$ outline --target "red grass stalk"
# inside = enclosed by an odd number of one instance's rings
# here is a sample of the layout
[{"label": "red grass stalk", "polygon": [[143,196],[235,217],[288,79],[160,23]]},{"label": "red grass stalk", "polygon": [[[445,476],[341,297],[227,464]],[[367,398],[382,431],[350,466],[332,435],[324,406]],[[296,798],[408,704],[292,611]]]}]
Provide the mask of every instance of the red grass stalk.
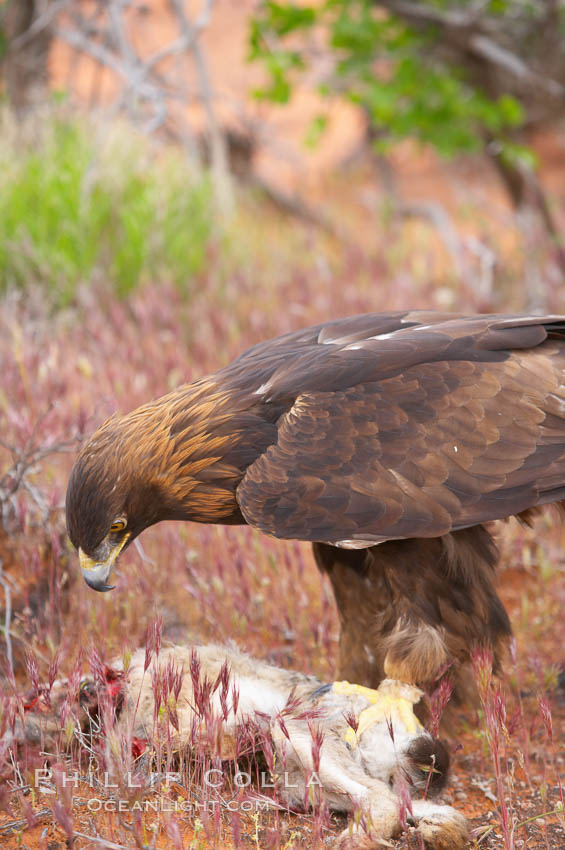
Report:
[{"label": "red grass stalk", "polygon": [[506,798],[507,791],[506,784],[507,771],[502,764],[503,755],[502,751],[509,737],[506,725],[506,708],[503,696],[499,688],[494,685],[492,679],[492,652],[487,647],[479,647],[472,653],[472,662],[486,725],[486,736],[492,758],[496,781],[500,820],[505,850],[515,850],[514,833],[516,821],[511,801]]}]

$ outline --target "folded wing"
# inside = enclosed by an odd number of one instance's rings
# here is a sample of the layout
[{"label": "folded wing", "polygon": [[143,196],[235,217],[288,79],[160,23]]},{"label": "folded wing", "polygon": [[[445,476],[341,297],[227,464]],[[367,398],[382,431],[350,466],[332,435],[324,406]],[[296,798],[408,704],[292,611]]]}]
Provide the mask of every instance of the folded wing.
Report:
[{"label": "folded wing", "polygon": [[[311,361],[315,366],[303,379],[304,389],[278,424],[278,440],[248,468],[236,495],[247,522],[275,536],[363,547],[388,539],[438,536],[456,529],[512,515],[541,504],[565,498],[565,347],[562,324],[550,318],[496,320],[482,317],[474,323],[457,319],[368,337],[366,328],[349,337],[319,342],[329,352],[325,359],[318,353],[299,364],[303,371]],[[283,367],[266,390],[273,396],[299,378]],[[358,371],[359,383],[344,379],[348,357]],[[339,388],[330,389],[333,373]]]}]

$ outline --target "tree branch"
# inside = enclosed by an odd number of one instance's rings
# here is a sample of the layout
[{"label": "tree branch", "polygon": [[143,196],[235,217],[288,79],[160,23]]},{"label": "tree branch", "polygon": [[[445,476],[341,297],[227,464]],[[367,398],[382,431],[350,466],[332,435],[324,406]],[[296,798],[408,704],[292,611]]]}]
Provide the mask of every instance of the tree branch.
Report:
[{"label": "tree branch", "polygon": [[489,20],[480,14],[484,4],[474,5],[466,10],[444,10],[421,3],[410,2],[410,0],[375,0],[375,5],[380,6],[418,28],[436,27],[443,31],[445,36],[446,46],[455,46],[473,56],[499,68],[525,83],[542,89],[552,97],[565,98],[565,85],[532,69],[520,56],[498,43],[493,37]]},{"label": "tree branch", "polygon": [[228,159],[226,143],[218,123],[213,102],[213,95],[209,78],[207,64],[199,42],[199,35],[209,22],[214,4],[214,0],[205,0],[200,14],[194,24],[190,23],[185,12],[183,0],[170,0],[171,7],[178,20],[181,32],[193,54],[200,82],[200,93],[206,114],[210,141],[212,175],[214,182],[218,201],[224,214],[229,214],[233,207],[233,197],[228,165]]}]

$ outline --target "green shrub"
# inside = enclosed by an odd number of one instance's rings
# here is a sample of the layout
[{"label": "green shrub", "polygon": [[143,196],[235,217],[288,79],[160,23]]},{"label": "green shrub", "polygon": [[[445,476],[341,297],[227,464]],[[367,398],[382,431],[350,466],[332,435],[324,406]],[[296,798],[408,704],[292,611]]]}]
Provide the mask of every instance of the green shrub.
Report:
[{"label": "green shrub", "polygon": [[148,279],[170,279],[186,291],[193,276],[202,266],[213,226],[210,184],[202,173],[195,175],[182,153],[173,149],[154,149],[149,141],[125,127],[94,128],[88,123],[50,118],[35,136],[33,143],[21,144],[21,134],[7,132],[0,153],[0,290],[41,283],[58,304],[71,300],[79,284],[103,277],[121,296],[127,294]]}]

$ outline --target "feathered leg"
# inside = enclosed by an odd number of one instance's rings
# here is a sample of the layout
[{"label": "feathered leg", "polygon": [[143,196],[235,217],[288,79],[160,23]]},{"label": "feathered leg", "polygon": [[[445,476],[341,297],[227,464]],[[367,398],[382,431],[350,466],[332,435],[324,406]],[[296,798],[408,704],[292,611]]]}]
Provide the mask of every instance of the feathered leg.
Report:
[{"label": "feathered leg", "polygon": [[495,671],[500,667],[511,630],[507,614],[494,589],[494,578],[497,554],[491,537],[485,528],[478,526],[441,537],[392,541],[364,550],[344,550],[324,544],[314,544],[314,554],[320,570],[327,573],[333,586],[341,627],[338,677],[375,688],[385,675],[424,686],[435,680],[442,670],[451,665],[456,670],[469,659],[474,646],[487,645],[492,649]]}]

